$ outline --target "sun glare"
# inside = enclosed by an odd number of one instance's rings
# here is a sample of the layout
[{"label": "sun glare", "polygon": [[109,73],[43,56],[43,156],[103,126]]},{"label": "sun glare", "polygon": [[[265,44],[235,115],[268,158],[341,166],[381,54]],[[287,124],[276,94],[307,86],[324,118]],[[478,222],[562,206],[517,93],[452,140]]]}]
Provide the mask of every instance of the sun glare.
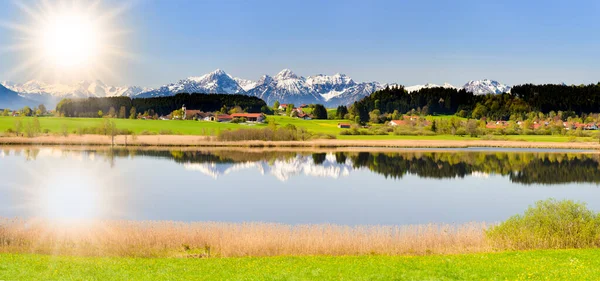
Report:
[{"label": "sun glare", "polygon": [[93,63],[100,55],[99,51],[102,46],[99,30],[89,18],[83,15],[71,13],[57,15],[41,31],[41,46],[44,59],[55,66],[68,69],[76,67],[86,67]]},{"label": "sun glare", "polygon": [[101,195],[93,186],[85,185],[77,186],[63,183],[59,185],[48,186],[47,193],[40,196],[41,202],[42,216],[53,220],[62,221],[85,220],[94,219],[100,217]]},{"label": "sun glare", "polygon": [[117,63],[123,59],[132,58],[124,49],[123,44],[125,40],[123,35],[128,33],[118,26],[118,16],[126,10],[128,1],[119,2],[121,6],[112,8],[102,7],[100,0],[93,1],[79,0],[68,1],[54,0],[40,0],[37,4],[30,7],[21,3],[17,4],[20,8],[30,19],[28,23],[18,23],[2,24],[14,31],[16,40],[14,46],[3,48],[19,53],[24,57],[23,62],[8,75],[24,74],[33,78],[82,79],[98,79],[108,76],[116,77]]}]

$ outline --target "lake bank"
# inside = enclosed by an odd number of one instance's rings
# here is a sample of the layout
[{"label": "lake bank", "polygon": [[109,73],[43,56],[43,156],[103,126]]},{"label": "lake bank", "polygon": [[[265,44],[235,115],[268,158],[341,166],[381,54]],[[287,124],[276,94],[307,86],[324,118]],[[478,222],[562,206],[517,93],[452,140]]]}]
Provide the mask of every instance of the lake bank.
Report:
[{"label": "lake bank", "polygon": [[[464,148],[469,147],[524,148],[559,149],[600,149],[600,144],[596,142],[555,142],[533,141],[499,140],[470,139],[460,140],[405,139],[371,140],[329,139],[322,139],[303,141],[217,141],[214,137],[185,135],[142,135],[133,137],[121,135],[115,137],[114,142],[116,146],[124,146],[187,147],[288,147],[329,148],[350,147],[403,148]],[[64,145],[111,146],[111,140],[108,136],[96,135],[69,135],[68,137],[58,136],[40,136],[31,138],[23,137],[0,137],[0,145]]]}]

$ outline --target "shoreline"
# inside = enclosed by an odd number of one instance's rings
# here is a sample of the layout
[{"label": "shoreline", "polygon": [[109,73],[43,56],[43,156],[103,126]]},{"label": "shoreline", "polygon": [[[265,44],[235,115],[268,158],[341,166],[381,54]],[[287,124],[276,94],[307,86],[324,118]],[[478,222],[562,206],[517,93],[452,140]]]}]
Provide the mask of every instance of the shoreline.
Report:
[{"label": "shoreline", "polygon": [[[543,142],[496,140],[367,140],[355,140],[321,139],[305,141],[239,141],[233,142],[217,141],[213,137],[186,135],[145,135],[134,137],[121,135],[115,137],[115,146],[120,147],[230,147],[263,148],[283,147],[294,148],[421,148],[467,148],[471,147],[494,148],[527,148],[550,149],[577,149],[596,150],[600,149],[600,144],[596,142]],[[73,146],[111,146],[111,140],[108,136],[98,135],[69,135],[68,137],[56,136],[41,136],[32,138],[22,137],[0,137],[0,146],[17,145],[50,145]]]}]

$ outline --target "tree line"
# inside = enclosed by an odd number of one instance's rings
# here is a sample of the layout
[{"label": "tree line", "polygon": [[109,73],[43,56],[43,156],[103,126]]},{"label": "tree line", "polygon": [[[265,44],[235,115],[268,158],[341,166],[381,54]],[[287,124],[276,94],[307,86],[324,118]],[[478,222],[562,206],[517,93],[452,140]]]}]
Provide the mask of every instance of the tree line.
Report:
[{"label": "tree line", "polygon": [[565,118],[600,112],[600,83],[596,84],[573,86],[549,84],[541,85],[526,84],[515,86],[511,89],[511,93],[476,95],[463,89],[455,89],[439,87],[435,88],[425,88],[409,93],[401,86],[390,87],[377,91],[366,97],[356,102],[348,108],[338,108],[338,115],[343,115],[347,118],[361,123],[372,122],[378,118],[390,120],[402,114],[416,114],[423,115],[450,114],[478,119],[483,118],[498,120],[512,120],[523,119],[532,112],[554,115],[558,112]]},{"label": "tree line", "polygon": [[172,96],[147,98],[113,97],[77,99],[63,99],[57,105],[56,110],[61,116],[70,117],[101,117],[105,116],[119,118],[137,118],[138,115],[161,116],[167,115],[185,105],[187,109],[208,112],[220,111],[229,108],[240,108],[247,112],[252,113],[268,112],[269,109],[265,102],[259,98],[237,94],[188,94],[185,93]]}]

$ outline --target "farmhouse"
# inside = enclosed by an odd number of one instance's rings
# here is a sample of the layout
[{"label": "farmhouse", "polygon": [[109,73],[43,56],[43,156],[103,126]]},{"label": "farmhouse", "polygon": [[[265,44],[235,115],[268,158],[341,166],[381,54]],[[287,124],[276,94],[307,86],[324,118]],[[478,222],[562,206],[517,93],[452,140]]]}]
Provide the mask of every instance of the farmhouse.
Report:
[{"label": "farmhouse", "polygon": [[214,115],[210,117],[210,121],[223,122],[229,122],[234,118],[230,115],[224,114],[220,114],[218,115]]},{"label": "farmhouse", "polygon": [[405,125],[408,123],[404,120],[391,120],[389,123],[390,126],[396,126]]},{"label": "farmhouse", "polygon": [[286,110],[288,105],[289,104],[280,104],[278,108],[278,110]]},{"label": "farmhouse", "polygon": [[299,112],[297,116],[298,118],[306,120],[311,120],[312,118],[311,116],[303,112]]},{"label": "farmhouse", "polygon": [[203,112],[199,110],[186,110],[184,113],[184,118],[187,120],[193,120],[202,119],[204,116]]},{"label": "farmhouse", "polygon": [[265,115],[261,113],[236,113],[231,115],[232,118],[243,118],[247,120],[249,122],[263,122],[265,119]]},{"label": "farmhouse", "polygon": [[506,128],[508,125],[509,124],[505,121],[497,121],[493,122],[494,121],[486,123],[486,128],[489,129],[499,129]]}]

